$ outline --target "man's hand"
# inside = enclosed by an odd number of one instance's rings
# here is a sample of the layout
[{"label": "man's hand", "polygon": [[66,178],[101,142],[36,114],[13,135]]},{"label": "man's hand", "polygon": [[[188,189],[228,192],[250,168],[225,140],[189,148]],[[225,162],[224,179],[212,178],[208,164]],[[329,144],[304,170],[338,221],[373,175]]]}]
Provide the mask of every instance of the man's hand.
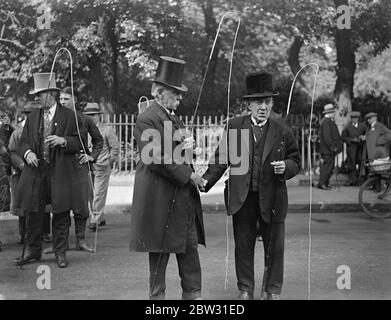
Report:
[{"label": "man's hand", "polygon": [[34,152],[30,151],[26,156],[25,158],[28,165],[35,166],[33,167],[38,167],[38,164],[39,160]]},{"label": "man's hand", "polygon": [[79,163],[82,164],[89,162],[93,162],[94,160],[94,158],[87,154],[81,154],[79,157]]},{"label": "man's hand", "polygon": [[45,139],[45,143],[48,143],[50,147],[61,146],[63,146],[66,142],[65,138],[54,135],[50,135]]},{"label": "man's hand", "polygon": [[205,187],[207,183],[207,180],[204,179],[199,175],[193,172],[190,177],[192,181],[200,191],[205,191]]},{"label": "man's hand", "polygon": [[26,163],[22,162],[18,165],[18,170],[21,171],[24,169],[25,164]]},{"label": "man's hand", "polygon": [[189,149],[193,150],[195,146],[195,141],[193,137],[188,137],[186,138],[185,138],[183,142],[184,142],[183,149],[185,150]]},{"label": "man's hand", "polygon": [[274,173],[277,174],[283,174],[285,171],[286,166],[284,161],[275,161],[271,162],[271,164],[274,168]]}]

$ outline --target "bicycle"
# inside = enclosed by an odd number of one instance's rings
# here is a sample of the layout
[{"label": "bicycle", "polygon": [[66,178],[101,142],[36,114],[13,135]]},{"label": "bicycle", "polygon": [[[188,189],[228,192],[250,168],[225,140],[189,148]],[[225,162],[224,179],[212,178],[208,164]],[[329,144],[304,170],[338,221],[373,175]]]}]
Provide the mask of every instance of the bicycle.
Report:
[{"label": "bicycle", "polygon": [[369,163],[365,165],[369,168],[370,176],[361,186],[359,192],[359,202],[365,213],[372,218],[379,218],[383,219],[391,217],[391,160],[380,164],[375,164]]}]

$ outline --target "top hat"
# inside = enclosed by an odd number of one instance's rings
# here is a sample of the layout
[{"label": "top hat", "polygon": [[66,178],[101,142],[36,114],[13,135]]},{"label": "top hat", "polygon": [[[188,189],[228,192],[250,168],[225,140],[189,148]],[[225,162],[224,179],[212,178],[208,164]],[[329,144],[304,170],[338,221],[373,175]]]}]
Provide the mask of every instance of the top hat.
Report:
[{"label": "top hat", "polygon": [[332,104],[327,104],[323,107],[324,111],[321,113],[325,114],[332,113],[336,111],[336,109],[334,105]]},{"label": "top hat", "polygon": [[88,102],[85,107],[83,113],[86,115],[103,114],[103,111],[101,111],[99,106],[98,103],[92,102]]},{"label": "top hat", "polygon": [[351,118],[359,118],[361,115],[362,114],[358,111],[352,111],[350,115]]},{"label": "top hat", "polygon": [[273,90],[272,81],[272,74],[265,72],[256,72],[258,73],[253,73],[246,76],[246,83],[247,95],[243,96],[243,99],[251,99],[271,97],[279,95],[279,93]]},{"label": "top hat", "polygon": [[367,119],[371,118],[378,115],[376,114],[378,113],[372,112],[370,112],[365,115],[365,119]]},{"label": "top hat", "polygon": [[29,92],[29,94],[33,95],[42,92],[46,91],[55,90],[60,91],[60,89],[56,87],[56,75],[53,71],[53,73],[37,73],[33,75],[34,79],[34,89]]},{"label": "top hat", "polygon": [[180,59],[173,58],[165,56],[161,56],[159,62],[154,80],[154,82],[160,83],[173,88],[182,92],[187,92],[187,87],[182,83],[184,72],[185,61]]}]

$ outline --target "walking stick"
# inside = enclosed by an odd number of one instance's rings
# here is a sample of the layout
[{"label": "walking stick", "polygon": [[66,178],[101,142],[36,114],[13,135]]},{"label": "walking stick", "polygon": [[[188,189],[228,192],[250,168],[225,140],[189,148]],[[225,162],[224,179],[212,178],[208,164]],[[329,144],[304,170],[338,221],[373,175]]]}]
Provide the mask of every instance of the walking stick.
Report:
[{"label": "walking stick", "polygon": [[25,255],[26,245],[26,240],[27,224],[27,214],[25,213],[26,216],[24,220],[24,230],[22,234],[22,237],[23,245],[21,258],[20,269],[22,269],[24,256]]}]

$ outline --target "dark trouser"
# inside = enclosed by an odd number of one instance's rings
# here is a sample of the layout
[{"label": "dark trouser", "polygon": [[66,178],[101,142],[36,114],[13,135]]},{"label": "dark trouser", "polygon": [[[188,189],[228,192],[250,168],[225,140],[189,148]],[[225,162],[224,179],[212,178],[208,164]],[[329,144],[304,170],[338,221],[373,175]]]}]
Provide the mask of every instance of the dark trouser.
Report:
[{"label": "dark trouser", "polygon": [[[246,291],[253,294],[254,290],[254,252],[257,234],[258,230],[262,236],[265,254],[269,243],[270,228],[271,224],[266,223],[261,217],[259,205],[259,192],[249,192],[246,200],[243,206],[238,212],[233,215],[233,225],[235,245],[235,264],[238,289],[242,291]],[[269,293],[275,293],[280,294],[283,282],[284,252],[285,222],[280,223],[273,223],[270,255],[270,259],[268,274],[266,281],[265,291]]]},{"label": "dark trouser", "polygon": [[320,169],[320,175],[319,179],[318,186],[327,185],[329,185],[330,179],[332,175],[334,167],[335,158],[333,154],[322,154],[321,157],[323,161],[321,164]]},{"label": "dark trouser", "polygon": [[26,239],[29,251],[33,255],[41,255],[42,249],[42,239],[43,233],[42,233],[44,214],[44,210],[40,210],[36,212],[31,211],[26,213]]},{"label": "dark trouser", "polygon": [[[198,239],[195,224],[194,222],[188,233],[186,245],[186,253],[176,254],[177,264],[178,262],[179,275],[181,279],[182,295],[182,299],[189,300],[197,298],[201,296],[201,270],[198,252]],[[150,283],[150,299],[164,299],[166,286],[165,279],[166,269],[170,253],[149,253]]]},{"label": "dark trouser", "polygon": [[85,238],[85,232],[88,218],[81,216],[78,215],[74,213],[75,228],[75,232],[76,238],[78,241],[86,239]]},{"label": "dark trouser", "polygon": [[68,250],[68,246],[69,228],[71,224],[70,212],[68,211],[66,212],[53,214],[52,223],[52,228],[53,240],[52,242],[53,246],[53,250],[56,256],[63,254]]},{"label": "dark trouser", "polygon": [[43,234],[50,234],[51,232],[50,223],[51,225],[51,219],[50,212],[45,212],[43,220]]}]

